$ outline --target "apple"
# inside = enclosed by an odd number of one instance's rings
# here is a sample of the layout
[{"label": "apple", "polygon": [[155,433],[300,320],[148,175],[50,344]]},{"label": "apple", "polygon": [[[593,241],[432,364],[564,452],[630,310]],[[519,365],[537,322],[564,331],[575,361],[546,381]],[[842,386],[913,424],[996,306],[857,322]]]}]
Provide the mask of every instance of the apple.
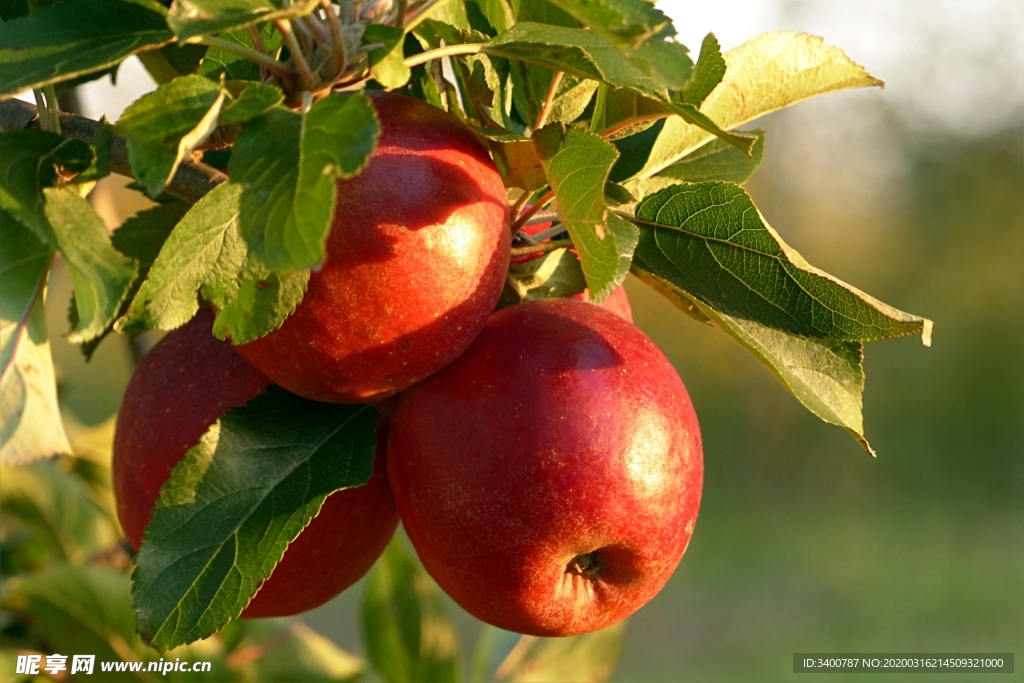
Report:
[{"label": "apple", "polygon": [[[207,428],[231,408],[241,406],[265,391],[269,381],[242,358],[230,345],[211,335],[213,313],[204,309],[188,324],[168,334],[142,359],[128,385],[117,421],[113,451],[113,479],[118,518],[129,542],[138,550],[161,487],[188,448],[196,444]],[[384,549],[398,525],[397,508],[386,478],[384,456],[388,422],[383,418],[377,422],[378,445],[373,475],[366,485],[334,493],[327,498],[320,512],[288,547],[282,559],[240,616],[249,618],[293,615],[321,605],[361,578]]]},{"label": "apple", "polygon": [[420,100],[392,93],[369,92],[382,126],[378,145],[365,169],[355,178],[338,182],[338,200],[322,266],[311,274],[305,298],[282,326],[263,337],[238,347],[239,352],[268,378],[288,390],[311,399],[332,402],[370,402],[391,396],[441,369],[461,354],[482,328],[501,295],[508,266],[511,237],[506,190],[492,160],[472,132],[451,115]]},{"label": "apple", "polygon": [[696,522],[703,477],[702,447],[697,418],[684,385],[667,359],[641,331],[601,306],[569,299],[550,299],[513,305],[496,312],[467,351],[456,362],[400,395],[389,436],[388,473],[405,529],[427,571],[456,602],[479,619],[504,629],[539,636],[568,636],[600,629],[621,620],[649,601],[666,583],[684,553]]}]

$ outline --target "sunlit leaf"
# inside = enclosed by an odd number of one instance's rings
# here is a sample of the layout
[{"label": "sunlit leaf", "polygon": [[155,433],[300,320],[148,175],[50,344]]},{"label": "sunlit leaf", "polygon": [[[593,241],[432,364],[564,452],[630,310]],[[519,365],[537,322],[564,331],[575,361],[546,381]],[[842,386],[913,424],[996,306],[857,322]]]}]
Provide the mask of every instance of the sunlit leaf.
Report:
[{"label": "sunlit leaf", "polygon": [[811,266],[767,224],[743,189],[729,182],[674,185],[646,198],[637,206],[635,222],[640,226],[640,238],[633,259],[638,266],[675,285],[704,304],[724,313],[795,334],[845,341],[863,341],[921,333],[923,342],[930,345],[931,321],[899,311]]},{"label": "sunlit leaf", "polygon": [[[850,88],[881,85],[882,81],[874,78],[839,49],[825,44],[819,37],[789,32],[770,32],[762,35],[723,54],[727,69],[721,84],[701,103],[700,110],[724,129],[729,130],[771,112],[824,93]],[[652,176],[712,139],[712,134],[680,119],[672,119],[667,122],[639,176],[644,178]]]},{"label": "sunlit leaf", "polygon": [[544,254],[538,258],[510,266],[507,284],[499,304],[499,308],[524,301],[555,297],[569,297],[582,293],[588,286],[578,257],[565,247]]},{"label": "sunlit leaf", "polygon": [[277,19],[301,16],[309,13],[319,6],[318,0],[297,0],[293,2],[285,2],[279,0],[175,0],[167,17],[167,23],[181,42],[195,35],[217,33]]}]

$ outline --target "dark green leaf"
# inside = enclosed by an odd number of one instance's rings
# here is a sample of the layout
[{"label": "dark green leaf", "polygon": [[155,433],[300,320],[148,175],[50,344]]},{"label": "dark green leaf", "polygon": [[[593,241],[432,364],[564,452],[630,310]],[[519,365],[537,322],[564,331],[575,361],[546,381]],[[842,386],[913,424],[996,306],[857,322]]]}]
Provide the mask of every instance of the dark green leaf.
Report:
[{"label": "dark green leaf", "polygon": [[68,453],[71,449],[65,434],[57,400],[56,383],[48,339],[42,295],[52,251],[9,214],[0,210],[0,301],[0,445],[0,463],[16,464],[59,453]]},{"label": "dark green leaf", "polygon": [[35,88],[71,79],[87,73],[110,68],[125,58],[142,50],[165,45],[174,39],[164,17],[165,11],[158,3],[145,0],[69,0],[41,9],[33,14],[0,24],[0,96],[9,95],[28,88]]},{"label": "dark green leaf", "polygon": [[796,334],[845,341],[866,341],[921,332],[923,342],[930,345],[931,321],[899,311],[810,266],[798,253],[791,249],[765,221],[743,189],[726,181],[672,186],[645,198],[636,209],[636,222],[640,227],[640,237],[634,257],[637,265],[676,286],[717,311]]},{"label": "dark green leaf", "polygon": [[112,243],[120,252],[139,261],[140,276],[145,277],[171,232],[191,207],[186,202],[174,201],[145,210],[126,220],[112,235]]},{"label": "dark green leaf", "polygon": [[40,130],[27,130],[15,132],[0,133],[0,207],[33,231],[40,240],[57,249],[56,239],[44,215],[42,189],[56,185],[61,177],[67,177],[86,170],[93,161],[93,154],[89,146],[79,140],[67,140],[53,133]]},{"label": "dark green leaf", "polygon": [[497,680],[513,683],[568,681],[581,682],[608,681],[617,666],[626,622],[619,622],[614,625],[595,632],[567,638],[531,638],[525,635],[517,645],[517,651],[506,660],[499,670]]},{"label": "dark green leaf", "polygon": [[255,255],[275,272],[287,272],[316,266],[324,257],[324,244],[333,217],[336,195],[336,179],[351,177],[360,171],[376,145],[379,127],[374,110],[364,94],[325,96],[304,115],[283,109],[274,109],[248,123],[236,139],[232,155],[231,179],[243,187],[240,218],[241,231]]},{"label": "dark green leaf", "polygon": [[223,416],[179,462],[162,489],[136,561],[133,583],[139,633],[160,651],[209,636],[239,614],[271,572],[289,544],[314,517],[328,494],[340,489],[364,484],[372,473],[376,411],[370,406],[319,403],[300,398],[272,385],[265,394]]},{"label": "dark green leaf", "polygon": [[368,658],[379,675],[388,683],[456,683],[461,679],[460,650],[457,632],[446,611],[440,591],[432,580],[404,548],[397,536],[391,542],[371,573],[364,596],[362,614],[364,645]]},{"label": "dark green leaf", "polygon": [[511,4],[515,18],[517,22],[529,22],[561,26],[572,28],[579,28],[579,22],[571,16],[547,0],[511,0]]},{"label": "dark green leaf", "polygon": [[380,24],[371,24],[366,27],[363,37],[363,44],[381,43],[384,47],[379,47],[371,51],[368,55],[372,77],[387,90],[403,87],[410,79],[410,69],[404,64],[404,29]]},{"label": "dark green leaf", "polygon": [[700,54],[691,79],[681,96],[683,102],[699,107],[704,100],[718,85],[722,80],[726,72],[726,63],[721,53],[719,43],[713,33],[709,33],[703,40]]},{"label": "dark green leaf", "polygon": [[7,519],[17,519],[53,548],[61,559],[72,564],[83,564],[96,553],[117,542],[119,530],[103,508],[93,499],[90,489],[81,479],[63,468],[63,463],[53,458],[14,467],[2,467],[0,479],[0,501]]},{"label": "dark green leaf", "polygon": [[279,0],[175,0],[167,17],[167,23],[181,42],[196,35],[217,33],[277,19],[294,17],[307,14],[320,5],[317,0],[297,0],[293,2],[283,2]]},{"label": "dark green leaf", "polygon": [[610,169],[619,154],[611,143],[589,132],[554,123],[534,133],[534,140],[548,180],[556,195],[558,216],[567,228],[579,255],[592,300],[599,302],[614,290],[623,280],[628,271],[637,236],[636,228],[609,211],[604,198],[604,189]]},{"label": "dark green leaf", "polygon": [[620,138],[613,138],[613,142],[621,155],[610,173],[610,181],[621,182],[631,177],[642,168],[647,159],[651,146],[660,132],[664,124],[664,119],[653,121],[651,126],[629,136]]},{"label": "dark green leaf", "polygon": [[859,342],[841,341],[794,335],[748,320],[721,313],[666,281],[637,268],[635,274],[663,294],[678,307],[693,316],[696,311],[705,320],[721,328],[757,357],[804,406],[823,421],[843,427],[870,453],[875,455],[864,435],[862,411],[862,397],[864,388],[863,345]]},{"label": "dark green leaf", "polygon": [[74,178],[74,182],[79,183],[96,181],[110,175],[110,152],[113,139],[112,127],[108,123],[105,117],[101,117],[90,145],[93,157],[91,164]]},{"label": "dark green leaf", "polygon": [[[715,139],[648,179],[634,179],[625,184],[640,199],[670,186],[685,182],[694,183],[710,181],[727,181],[739,184],[745,182],[759,166],[763,160],[765,135],[763,130],[749,131],[758,138],[752,151],[754,156],[749,157],[721,140]],[[634,170],[642,166],[642,162]]]},{"label": "dark green leaf", "polygon": [[45,214],[70,272],[74,288],[79,324],[67,337],[74,344],[98,338],[116,317],[139,270],[135,261],[125,257],[112,246],[107,230],[89,202],[73,191],[54,188],[45,188]]},{"label": "dark green leaf", "polygon": [[502,33],[514,23],[511,10],[504,0],[473,0],[473,4],[477,7],[492,29],[497,33]]},{"label": "dark green leaf", "polygon": [[272,275],[249,255],[238,226],[242,189],[237,184],[227,183],[216,188],[191,208],[167,239],[127,312],[114,326],[120,332],[156,329],[175,329],[190,320],[198,309],[197,291],[218,308],[216,329],[220,337],[229,336],[236,345],[257,338],[278,327],[301,301],[309,274],[301,272],[282,277]]},{"label": "dark green leaf", "polygon": [[213,130],[227,94],[222,88],[202,76],[192,75],[177,78],[144,95],[129,106],[117,123],[118,132],[126,138],[129,159],[136,179],[145,186],[151,198],[157,196],[173,177],[179,165]]},{"label": "dark green leaf", "polygon": [[[512,92],[513,102],[523,120],[533,125],[544,106],[554,73],[549,69],[514,60],[509,71],[514,88]],[[557,85],[550,109],[546,118],[546,123],[564,122],[569,123],[576,120],[586,109],[598,87],[597,81],[589,79],[582,79],[569,74],[564,74]]]},{"label": "dark green leaf", "polygon": [[[599,89],[593,117],[591,121],[591,130],[610,140],[615,141],[637,135],[653,126],[654,122],[672,115],[674,111],[670,105],[644,96],[625,88],[612,88],[603,83]],[[650,142],[643,150],[644,160],[649,150]]]},{"label": "dark green leaf", "polygon": [[556,297],[569,297],[582,293],[588,286],[577,256],[568,249],[562,248],[547,253],[538,258],[509,266],[508,281],[499,303],[499,308],[525,301]]},{"label": "dark green leaf", "polygon": [[[214,81],[219,83],[222,73],[228,81],[235,80],[261,82],[262,76],[259,65],[235,53],[219,48],[209,48],[206,53],[199,67],[198,73]],[[282,41],[281,36],[269,22],[261,27],[260,36],[263,47],[272,54],[279,48]],[[237,44],[248,49],[256,49],[254,44],[246,29],[222,32],[217,37]]]}]

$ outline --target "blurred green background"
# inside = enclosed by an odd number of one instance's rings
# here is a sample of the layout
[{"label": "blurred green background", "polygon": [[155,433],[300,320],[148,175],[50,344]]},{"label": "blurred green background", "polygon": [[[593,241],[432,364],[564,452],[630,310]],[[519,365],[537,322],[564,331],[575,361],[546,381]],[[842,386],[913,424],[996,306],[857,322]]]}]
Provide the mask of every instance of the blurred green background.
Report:
[{"label": "blurred green background", "polygon": [[[699,413],[705,444],[706,480],[699,524],[684,561],[664,591],[630,620],[615,681],[791,681],[793,652],[1017,652],[1017,674],[996,680],[1024,680],[1024,429],[1024,61],[1019,37],[1024,29],[1024,6],[1018,2],[729,2],[700,9],[683,2],[658,4],[674,17],[684,43],[695,47],[706,30],[715,30],[726,49],[769,29],[808,30],[839,46],[887,83],[887,90],[836,94],[759,120],[768,133],[765,163],[747,186],[767,220],[811,262],[898,307],[936,320],[934,346],[926,350],[916,338],[868,344],[865,428],[879,456],[872,460],[843,430],[823,424],[802,408],[757,361],[720,331],[691,321],[634,280],[627,284],[637,322],[679,368]],[[70,420],[94,426],[114,415],[134,359],[125,339],[110,339],[87,367],[69,344],[55,340],[61,395]],[[360,653],[357,586],[303,620],[351,652]],[[57,281],[50,296],[50,329],[61,332],[69,287]],[[115,217],[133,212],[109,186],[98,198]],[[85,92],[85,110],[117,101],[108,91]],[[460,612],[457,620],[467,643],[480,631],[479,623]],[[128,77],[116,91],[127,102],[135,97]],[[928,680],[971,680],[969,675],[929,675]]]}]

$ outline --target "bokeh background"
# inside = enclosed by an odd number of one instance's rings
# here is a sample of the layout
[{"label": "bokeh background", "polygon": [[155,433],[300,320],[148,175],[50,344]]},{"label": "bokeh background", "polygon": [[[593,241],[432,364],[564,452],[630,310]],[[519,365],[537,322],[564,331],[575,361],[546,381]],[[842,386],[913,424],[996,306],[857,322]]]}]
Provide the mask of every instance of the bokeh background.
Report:
[{"label": "bokeh background", "polygon": [[[879,457],[870,459],[843,430],[823,424],[802,408],[759,363],[723,333],[694,322],[634,281],[627,283],[637,322],[676,364],[699,411],[705,444],[706,482],[699,524],[685,559],[664,592],[630,620],[615,681],[791,681],[793,652],[1017,652],[1017,673],[998,680],[1024,680],[1024,309],[1024,3],[1017,1],[725,0],[702,4],[679,1],[658,3],[674,19],[682,42],[696,49],[705,33],[714,30],[725,50],[767,30],[797,30],[823,36],[887,83],[886,88],[837,93],[757,121],[767,132],[765,163],[746,186],[767,219],[810,262],[898,307],[936,320],[933,348],[923,348],[916,337],[867,345],[866,429]],[[106,340],[89,365],[63,340],[54,341],[61,397],[70,422],[83,428],[100,424],[115,414],[137,352],[121,337]],[[79,89],[83,114],[115,120],[124,107],[153,84],[135,59],[122,66],[115,86],[105,79]],[[349,651],[360,653],[358,586],[303,619]],[[121,189],[126,181],[110,178],[92,195],[99,211],[113,226],[145,205],[138,194]],[[50,289],[50,329],[61,332],[70,286],[65,277]],[[481,625],[451,605],[468,645]],[[928,680],[971,680],[969,675],[931,675]],[[495,658],[515,640],[500,634]]]}]

